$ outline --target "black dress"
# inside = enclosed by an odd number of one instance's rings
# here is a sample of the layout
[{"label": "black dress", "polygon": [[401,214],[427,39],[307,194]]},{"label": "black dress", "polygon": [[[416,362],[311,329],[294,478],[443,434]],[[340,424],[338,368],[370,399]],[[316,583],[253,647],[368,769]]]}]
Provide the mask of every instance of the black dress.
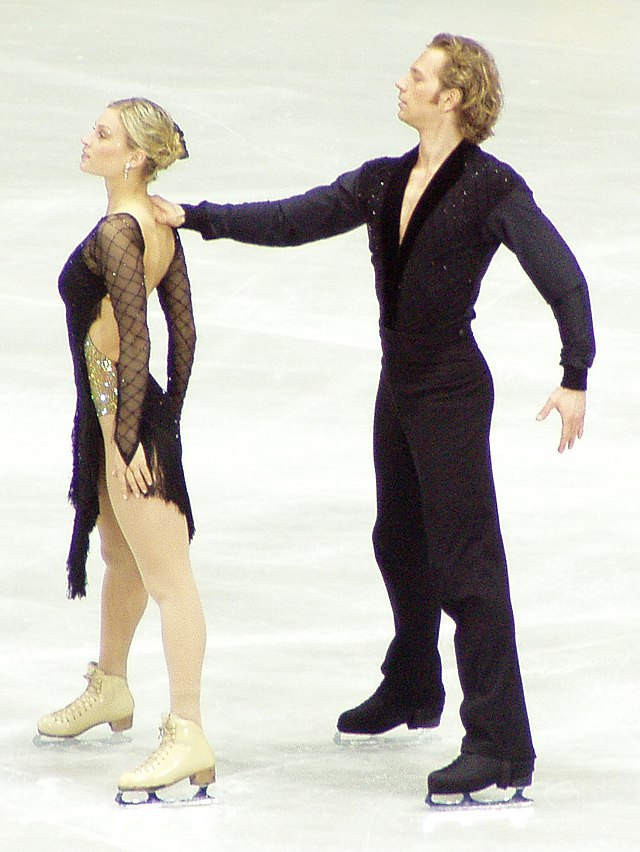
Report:
[{"label": "black dress", "polygon": [[69,498],[75,510],[73,533],[67,564],[69,597],[80,597],[86,594],[86,564],[90,536],[99,514],[98,484],[100,467],[104,462],[103,438],[91,394],[83,345],[92,324],[99,315],[102,299],[109,294],[118,328],[120,345],[115,441],[124,461],[129,464],[141,442],[154,480],[149,493],[175,504],[186,517],[190,539],[195,530],[181,459],[180,417],[193,362],[196,338],[189,282],[182,246],[176,232],[174,257],[157,290],[168,328],[167,390],[163,390],[149,372],[150,343],[147,322],[147,295],[144,278],[144,240],[138,221],[129,214],[119,213],[104,217],[69,257],[59,277],[59,290],[66,307],[67,324],[77,395],[72,441],[73,469]]}]

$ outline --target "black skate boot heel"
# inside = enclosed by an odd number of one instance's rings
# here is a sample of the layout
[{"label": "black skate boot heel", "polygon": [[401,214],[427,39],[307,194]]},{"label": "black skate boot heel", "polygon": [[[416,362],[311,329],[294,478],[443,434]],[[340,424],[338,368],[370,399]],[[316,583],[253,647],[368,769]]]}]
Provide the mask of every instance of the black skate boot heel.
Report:
[{"label": "black skate boot heel", "polygon": [[441,714],[435,714],[431,708],[417,708],[410,712],[406,724],[409,729],[432,729],[437,728],[440,724],[441,718]]},{"label": "black skate boot heel", "polygon": [[529,771],[529,773],[510,780],[508,784],[497,784],[498,788],[505,789],[509,787],[521,790],[532,785],[533,773]]},{"label": "black skate boot heel", "polygon": [[385,733],[403,724],[412,729],[437,727],[440,722],[440,714],[431,708],[421,707],[417,708],[409,707],[398,692],[384,679],[376,692],[361,704],[354,708],[343,712],[339,717],[337,723],[338,734],[335,741],[339,741],[339,735],[343,734],[371,736]]},{"label": "black skate boot heel", "polygon": [[[431,808],[490,807],[500,807],[533,804],[530,800],[523,795],[523,789],[532,783],[532,772],[524,773],[516,778],[511,779],[511,766],[509,762],[474,753],[463,753],[445,768],[430,773],[428,777],[428,791],[426,802]],[[481,801],[472,797],[471,794],[495,785],[502,790],[515,786],[515,792],[510,799]],[[448,797],[445,801],[433,799],[435,795]]]}]

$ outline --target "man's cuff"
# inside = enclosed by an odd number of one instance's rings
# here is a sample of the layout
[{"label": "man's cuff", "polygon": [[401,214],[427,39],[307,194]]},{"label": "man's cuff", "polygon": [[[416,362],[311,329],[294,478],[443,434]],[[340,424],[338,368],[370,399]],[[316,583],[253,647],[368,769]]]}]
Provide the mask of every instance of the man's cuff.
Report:
[{"label": "man's cuff", "polygon": [[568,389],[583,391],[586,391],[587,387],[587,369],[565,366],[563,378],[561,382],[561,386]]}]

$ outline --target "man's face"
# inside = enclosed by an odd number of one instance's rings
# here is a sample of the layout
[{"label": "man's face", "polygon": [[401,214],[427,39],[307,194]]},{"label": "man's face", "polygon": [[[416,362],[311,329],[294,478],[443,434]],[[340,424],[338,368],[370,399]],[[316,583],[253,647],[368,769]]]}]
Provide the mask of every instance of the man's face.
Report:
[{"label": "man's face", "polygon": [[419,130],[429,125],[439,113],[439,106],[441,95],[444,91],[440,79],[439,73],[446,61],[446,53],[438,48],[427,48],[423,54],[413,63],[406,75],[395,84],[399,93],[399,108],[398,117],[407,124]]}]

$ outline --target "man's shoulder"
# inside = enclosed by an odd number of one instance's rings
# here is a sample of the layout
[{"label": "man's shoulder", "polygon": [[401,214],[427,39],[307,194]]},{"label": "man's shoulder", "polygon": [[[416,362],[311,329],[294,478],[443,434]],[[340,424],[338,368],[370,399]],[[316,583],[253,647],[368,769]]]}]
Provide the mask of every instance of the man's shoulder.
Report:
[{"label": "man's shoulder", "polygon": [[381,171],[392,171],[408,161],[415,160],[417,156],[418,147],[415,147],[399,155],[391,156],[382,156],[371,159],[367,161],[363,164],[362,169],[372,172]]},{"label": "man's shoulder", "polygon": [[417,147],[403,154],[394,156],[381,156],[365,161],[356,172],[359,190],[368,195],[372,194],[377,196],[382,192],[394,175],[407,166],[410,162],[415,161],[417,154]]},{"label": "man's shoulder", "polygon": [[387,186],[396,172],[412,155],[415,160],[417,149],[399,156],[381,156],[364,161],[360,166],[339,176],[331,187],[355,194],[360,198],[373,199],[379,199],[383,197]]},{"label": "man's shoulder", "polygon": [[513,189],[517,187],[526,187],[526,183],[523,178],[511,165],[476,145],[468,145],[465,161],[466,171],[472,177],[480,178],[489,184],[502,183],[505,189]]}]

